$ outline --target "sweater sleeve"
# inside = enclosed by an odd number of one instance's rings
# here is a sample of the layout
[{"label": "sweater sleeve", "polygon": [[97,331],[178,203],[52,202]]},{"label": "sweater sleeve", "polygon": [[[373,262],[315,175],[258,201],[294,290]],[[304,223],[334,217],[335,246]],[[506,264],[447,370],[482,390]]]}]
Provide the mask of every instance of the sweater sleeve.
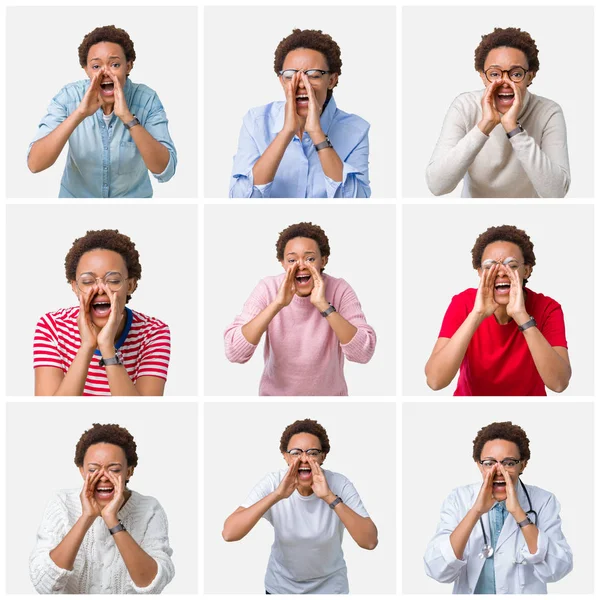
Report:
[{"label": "sweater sleeve", "polygon": [[468,169],[489,138],[476,125],[469,130],[461,108],[461,97],[459,96],[450,107],[446,115],[439,138],[426,170],[426,181],[431,193],[437,196],[447,194],[453,191],[464,177]]},{"label": "sweater sleeve", "polygon": [[36,591],[41,594],[55,594],[64,593],[69,579],[73,575],[73,571],[66,570],[56,565],[50,557],[50,552],[59,545],[69,531],[67,509],[57,496],[48,505],[45,511],[42,522],[38,530],[35,548],[30,556],[29,567],[31,581]]},{"label": "sweater sleeve", "polygon": [[175,571],[174,565],[171,559],[173,552],[169,545],[167,517],[162,507],[157,503],[148,523],[143,539],[139,546],[156,561],[158,569],[154,580],[147,586],[142,588],[135,585],[132,580],[131,584],[134,591],[141,594],[157,594],[161,593],[174,577]]},{"label": "sweater sleeve", "polygon": [[225,349],[225,353],[228,360],[235,363],[246,363],[252,356],[258,346],[250,343],[243,335],[241,330],[244,325],[249,322],[269,305],[268,291],[265,283],[261,281],[254,290],[244,305],[243,309],[241,314],[237,315],[233,323],[228,326],[224,333]]},{"label": "sweater sleeve", "polygon": [[570,172],[568,155],[566,125],[562,111],[559,105],[555,105],[544,128],[540,145],[538,146],[533,138],[525,131],[510,138],[513,149],[522,166],[540,198],[563,198],[567,194],[570,184]]},{"label": "sweater sleeve", "polygon": [[372,327],[368,325],[360,304],[353,289],[345,282],[347,287],[343,292],[339,307],[335,307],[342,317],[357,328],[357,331],[352,339],[346,344],[341,344],[342,351],[348,360],[364,364],[368,362],[374,354],[376,342],[376,334]]}]

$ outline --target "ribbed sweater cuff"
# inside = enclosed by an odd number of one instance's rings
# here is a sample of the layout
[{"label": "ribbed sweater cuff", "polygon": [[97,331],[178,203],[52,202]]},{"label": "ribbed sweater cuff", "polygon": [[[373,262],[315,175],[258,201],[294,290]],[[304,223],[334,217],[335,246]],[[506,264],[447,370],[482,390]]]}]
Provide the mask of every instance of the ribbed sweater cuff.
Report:
[{"label": "ribbed sweater cuff", "polygon": [[257,346],[250,343],[244,336],[240,326],[235,332],[228,344],[228,350],[227,354],[230,361],[233,362],[245,362],[251,358]]},{"label": "ribbed sweater cuff", "polygon": [[361,363],[365,363],[369,361],[373,355],[375,343],[375,334],[369,329],[358,326],[357,331],[353,338],[346,344],[341,344],[341,346],[345,356],[351,361]]},{"label": "ribbed sweater cuff", "polygon": [[67,584],[68,578],[73,572],[59,567],[50,557],[48,552],[42,559],[42,564],[36,564],[31,571],[31,576],[32,582],[37,592],[41,594],[46,594],[59,593],[63,591]]}]

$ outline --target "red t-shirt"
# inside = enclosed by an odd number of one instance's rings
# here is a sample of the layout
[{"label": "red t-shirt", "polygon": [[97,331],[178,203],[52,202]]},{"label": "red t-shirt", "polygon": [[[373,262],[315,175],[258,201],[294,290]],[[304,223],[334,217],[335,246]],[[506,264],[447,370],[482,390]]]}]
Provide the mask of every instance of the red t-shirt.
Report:
[{"label": "red t-shirt", "polygon": [[[501,326],[492,314],[482,322],[472,337],[461,365],[458,383],[454,396],[529,396],[546,395],[545,386],[536,368],[523,333],[519,331],[514,320]],[[535,318],[539,330],[551,346],[567,347],[563,312],[560,305],[553,299],[527,289],[525,304],[527,313]],[[451,338],[473,309],[477,291],[476,289],[468,289],[453,297],[444,317],[439,337]]]}]

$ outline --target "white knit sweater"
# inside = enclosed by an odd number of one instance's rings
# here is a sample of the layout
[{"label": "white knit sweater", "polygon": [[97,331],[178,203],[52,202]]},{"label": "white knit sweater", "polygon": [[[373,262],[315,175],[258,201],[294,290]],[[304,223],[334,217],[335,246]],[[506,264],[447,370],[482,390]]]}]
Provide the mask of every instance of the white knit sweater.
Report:
[{"label": "white knit sweater", "polygon": [[462,197],[537,197],[548,198],[565,196],[570,186],[570,174],[565,121],[560,106],[553,101],[527,92],[518,119],[525,131],[508,139],[505,130],[499,123],[488,137],[476,126],[482,116],[481,100],[484,90],[462,94],[455,99],[447,113],[440,136],[426,171],[427,185],[435,196],[451,193],[464,177]]},{"label": "white knit sweater", "polygon": [[155,498],[132,492],[130,498],[119,512],[118,517],[134,540],[156,561],[159,569],[155,578],[146,588],[137,587],[131,579],[113,538],[103,520],[98,517],[86,534],[78,552],[72,571],[58,567],[48,555],[65,537],[82,513],[79,490],[61,490],[47,507],[37,537],[37,543],[30,557],[30,576],[37,593],[103,594],[160,593],[174,576],[174,566],[171,559],[172,551],[169,545],[167,519],[163,509]]}]

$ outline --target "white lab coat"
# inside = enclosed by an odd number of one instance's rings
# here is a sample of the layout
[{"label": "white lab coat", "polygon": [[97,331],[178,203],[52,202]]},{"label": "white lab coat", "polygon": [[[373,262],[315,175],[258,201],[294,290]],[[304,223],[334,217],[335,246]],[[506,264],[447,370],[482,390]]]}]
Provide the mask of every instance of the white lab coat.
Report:
[{"label": "white lab coat", "polygon": [[[538,513],[538,551],[533,555],[529,553],[524,537],[512,515],[507,515],[494,551],[494,562],[496,594],[536,594],[547,593],[547,583],[560,580],[572,570],[572,552],[561,530],[560,505],[554,495],[540,488],[525,484],[529,493],[533,510]],[[442,505],[440,522],[435,535],[428,545],[424,558],[426,574],[442,583],[454,582],[453,594],[473,594],[485,560],[479,557],[485,542],[479,521],[474,527],[467,543],[462,560],[457,559],[448,538],[474,504],[481,488],[481,482],[454,489]],[[529,510],[529,504],[520,482],[517,488],[518,499],[524,511]],[[484,515],[482,519],[488,542],[491,538],[488,516]]]}]

